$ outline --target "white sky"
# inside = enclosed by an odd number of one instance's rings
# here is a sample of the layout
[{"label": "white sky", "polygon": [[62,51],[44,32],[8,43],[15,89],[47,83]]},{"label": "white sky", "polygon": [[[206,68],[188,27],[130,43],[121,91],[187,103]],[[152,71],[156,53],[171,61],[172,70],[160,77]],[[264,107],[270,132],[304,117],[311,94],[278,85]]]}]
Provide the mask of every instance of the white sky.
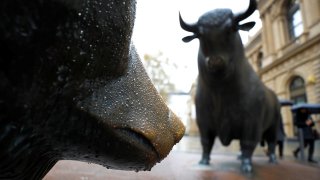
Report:
[{"label": "white sky", "polygon": [[[142,60],[144,55],[145,54],[156,55],[159,51],[163,52],[164,56],[169,58],[170,61],[174,61],[179,67],[177,71],[171,72],[170,76],[178,89],[181,91],[188,92],[198,73],[197,70],[197,55],[199,43],[197,39],[187,43],[182,42],[181,38],[191,34],[181,29],[178,16],[179,10],[185,21],[191,23],[196,22],[199,17],[204,13],[215,8],[230,8],[234,13],[244,11],[248,6],[249,0],[137,0],[137,4],[136,19],[133,34],[133,41]],[[245,32],[240,32],[243,42],[246,43],[249,35],[252,35],[261,28],[261,23],[259,19],[259,13],[255,12],[247,21],[254,20],[258,23],[256,25],[249,33]]]}]

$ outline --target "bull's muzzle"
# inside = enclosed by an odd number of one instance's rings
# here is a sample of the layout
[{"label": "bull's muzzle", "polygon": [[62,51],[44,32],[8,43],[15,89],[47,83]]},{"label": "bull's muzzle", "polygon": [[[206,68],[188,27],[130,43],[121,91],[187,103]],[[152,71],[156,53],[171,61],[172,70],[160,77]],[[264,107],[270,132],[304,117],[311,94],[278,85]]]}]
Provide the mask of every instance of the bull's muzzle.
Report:
[{"label": "bull's muzzle", "polygon": [[205,58],[206,65],[209,70],[213,70],[223,68],[225,66],[226,62],[225,58],[224,58],[221,56],[210,56]]}]

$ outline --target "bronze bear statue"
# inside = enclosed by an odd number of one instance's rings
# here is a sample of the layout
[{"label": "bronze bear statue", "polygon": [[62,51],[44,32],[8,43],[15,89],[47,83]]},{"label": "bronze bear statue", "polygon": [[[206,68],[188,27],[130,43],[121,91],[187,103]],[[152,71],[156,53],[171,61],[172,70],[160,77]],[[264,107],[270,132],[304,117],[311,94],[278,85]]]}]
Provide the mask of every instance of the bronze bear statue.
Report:
[{"label": "bronze bear statue", "polygon": [[110,168],[125,170],[150,170],[152,166],[167,156],[173,146],[182,138],[185,129],[182,123],[168,108],[157,92],[147,75],[131,42],[131,38],[135,15],[135,0],[125,0],[121,1],[111,0],[102,1],[98,0],[1,0],[0,5],[0,146],[0,179],[41,179],[54,165],[58,160],[76,160],[94,163]]}]

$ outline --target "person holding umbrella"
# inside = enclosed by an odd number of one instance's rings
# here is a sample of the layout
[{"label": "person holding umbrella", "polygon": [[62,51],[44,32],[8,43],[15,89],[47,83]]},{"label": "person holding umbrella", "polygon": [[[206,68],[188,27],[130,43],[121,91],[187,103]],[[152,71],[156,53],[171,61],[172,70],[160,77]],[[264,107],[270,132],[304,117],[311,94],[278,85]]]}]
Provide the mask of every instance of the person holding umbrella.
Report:
[{"label": "person holding umbrella", "polygon": [[[318,162],[313,159],[314,148],[315,140],[314,134],[312,128],[315,124],[307,110],[302,108],[297,111],[294,119],[295,123],[295,124],[297,127],[302,129],[304,142],[304,145],[305,149],[308,145],[309,146],[308,157],[308,161],[312,163],[316,163]],[[300,150],[301,150],[299,146],[298,148],[297,147],[293,152],[294,157],[298,158],[297,157]]]}]

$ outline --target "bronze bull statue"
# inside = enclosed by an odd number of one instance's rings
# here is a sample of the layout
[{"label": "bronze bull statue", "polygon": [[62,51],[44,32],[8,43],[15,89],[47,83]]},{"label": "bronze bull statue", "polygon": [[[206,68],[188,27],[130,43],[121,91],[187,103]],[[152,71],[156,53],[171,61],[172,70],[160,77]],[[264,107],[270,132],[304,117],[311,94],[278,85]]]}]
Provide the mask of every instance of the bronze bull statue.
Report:
[{"label": "bronze bull statue", "polygon": [[183,42],[188,42],[196,38],[200,40],[200,46],[198,54],[198,65],[199,75],[197,84],[196,99],[196,115],[201,137],[201,142],[203,149],[201,164],[209,164],[210,158],[210,153],[216,137],[219,137],[223,145],[229,145],[233,139],[239,139],[242,155],[242,164],[241,169],[245,172],[252,172],[252,166],[251,158],[257,144],[262,140],[267,140],[269,149],[269,157],[271,162],[276,162],[275,155],[276,130],[281,119],[280,112],[280,106],[274,92],[266,87],[261,81],[250,65],[245,57],[244,50],[238,30],[249,30],[256,24],[253,22],[248,22],[240,25],[240,22],[252,14],[256,9],[256,4],[255,0],[250,0],[250,4],[248,8],[245,12],[234,15],[230,9],[216,9],[206,13],[200,17],[197,23],[191,24],[187,24],[179,15],[181,27],[185,30],[194,34],[183,38]]}]

